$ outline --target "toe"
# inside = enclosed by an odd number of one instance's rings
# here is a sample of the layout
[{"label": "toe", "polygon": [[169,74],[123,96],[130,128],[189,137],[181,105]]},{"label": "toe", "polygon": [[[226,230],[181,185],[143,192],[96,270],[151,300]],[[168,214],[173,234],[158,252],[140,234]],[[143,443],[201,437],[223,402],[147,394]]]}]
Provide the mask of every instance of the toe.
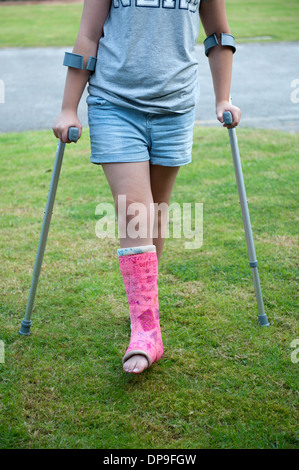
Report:
[{"label": "toe", "polygon": [[146,358],[144,356],[140,355],[135,355],[131,357],[124,363],[123,368],[124,371],[130,373],[140,373],[148,367],[148,362]]}]

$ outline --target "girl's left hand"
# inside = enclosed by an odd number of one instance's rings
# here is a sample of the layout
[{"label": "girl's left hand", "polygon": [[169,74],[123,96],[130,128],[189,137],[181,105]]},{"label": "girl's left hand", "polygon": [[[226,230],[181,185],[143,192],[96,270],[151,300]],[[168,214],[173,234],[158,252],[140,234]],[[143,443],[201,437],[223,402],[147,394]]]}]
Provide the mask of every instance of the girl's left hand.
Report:
[{"label": "girl's left hand", "polygon": [[222,123],[224,123],[223,117],[223,113],[226,111],[230,111],[232,115],[232,119],[233,119],[232,125],[228,126],[225,124],[223,124],[223,127],[231,128],[235,127],[239,124],[241,117],[241,110],[235,106],[234,106],[228,101],[223,101],[216,104],[216,111],[217,119]]}]

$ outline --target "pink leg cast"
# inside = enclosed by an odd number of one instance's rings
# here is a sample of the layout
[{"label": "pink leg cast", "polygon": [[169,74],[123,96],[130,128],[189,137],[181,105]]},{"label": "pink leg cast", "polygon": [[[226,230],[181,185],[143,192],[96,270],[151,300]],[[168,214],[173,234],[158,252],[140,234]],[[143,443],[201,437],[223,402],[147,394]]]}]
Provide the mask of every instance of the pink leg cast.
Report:
[{"label": "pink leg cast", "polygon": [[163,354],[163,347],[159,321],[158,284],[158,263],[156,251],[120,256],[119,257],[119,263],[123,278],[128,300],[131,320],[131,338],[129,346],[123,359],[123,365],[131,356],[139,354],[143,355],[147,358],[149,367],[154,362],[159,360]]}]

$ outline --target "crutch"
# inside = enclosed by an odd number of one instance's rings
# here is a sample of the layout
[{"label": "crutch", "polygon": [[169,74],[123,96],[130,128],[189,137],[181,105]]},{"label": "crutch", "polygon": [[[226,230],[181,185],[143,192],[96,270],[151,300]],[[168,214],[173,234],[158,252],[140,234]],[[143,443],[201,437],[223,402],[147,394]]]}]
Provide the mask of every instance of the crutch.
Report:
[{"label": "crutch", "polygon": [[[264,310],[264,306],[260,283],[258,271],[258,264],[256,256],[248,208],[244,182],[237,139],[236,130],[235,128],[228,128],[229,135],[237,183],[244,226],[248,252],[249,258],[249,266],[251,267],[253,278],[258,310],[258,321],[261,326],[270,326]],[[224,122],[227,126],[232,124],[232,114],[227,110],[223,115]]]},{"label": "crutch", "polygon": [[[56,155],[52,175],[43,221],[36,257],[33,272],[32,280],[24,319],[23,319],[19,333],[21,335],[30,335],[31,317],[37,286],[42,264],[47,238],[56,192],[61,168],[65,147],[66,144],[59,140],[57,147]],[[75,127],[70,127],[68,133],[68,139],[72,142],[77,142],[79,135],[79,129]]]}]

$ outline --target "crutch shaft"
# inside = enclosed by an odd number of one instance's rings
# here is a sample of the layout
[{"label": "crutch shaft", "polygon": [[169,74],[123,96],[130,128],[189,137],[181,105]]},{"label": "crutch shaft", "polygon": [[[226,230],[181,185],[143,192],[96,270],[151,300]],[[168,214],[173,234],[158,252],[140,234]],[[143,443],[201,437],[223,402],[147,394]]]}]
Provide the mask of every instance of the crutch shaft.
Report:
[{"label": "crutch shaft", "polygon": [[236,132],[234,128],[230,128],[232,129],[228,129],[232,153],[237,184],[240,202],[246,239],[249,257],[249,262],[253,263],[257,262],[256,257],[255,249],[253,239],[248,207],[246,193],[241,165],[237,139]]}]

